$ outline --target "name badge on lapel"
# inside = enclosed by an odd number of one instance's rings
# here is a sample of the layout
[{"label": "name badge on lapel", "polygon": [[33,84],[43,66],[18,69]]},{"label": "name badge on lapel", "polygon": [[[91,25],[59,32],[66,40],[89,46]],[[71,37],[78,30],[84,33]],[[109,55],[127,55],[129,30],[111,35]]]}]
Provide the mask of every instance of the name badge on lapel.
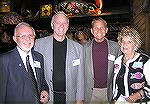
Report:
[{"label": "name badge on lapel", "polygon": [[79,65],[80,63],[80,59],[77,59],[72,61],[73,66]]},{"label": "name badge on lapel", "polygon": [[108,54],[108,60],[113,61],[115,61],[115,56],[110,54]]},{"label": "name badge on lapel", "polygon": [[34,67],[39,68],[41,68],[40,62],[36,61],[34,61]]}]

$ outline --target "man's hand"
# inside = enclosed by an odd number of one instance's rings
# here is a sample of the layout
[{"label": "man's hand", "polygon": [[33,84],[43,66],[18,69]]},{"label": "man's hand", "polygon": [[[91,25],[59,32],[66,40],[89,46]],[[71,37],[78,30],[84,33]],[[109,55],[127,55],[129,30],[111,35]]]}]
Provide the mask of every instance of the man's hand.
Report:
[{"label": "man's hand", "polygon": [[76,101],[76,103],[74,104],[84,104],[83,101]]},{"label": "man's hand", "polygon": [[40,97],[40,99],[41,103],[46,104],[48,103],[49,97],[48,92],[46,91],[42,91]]}]

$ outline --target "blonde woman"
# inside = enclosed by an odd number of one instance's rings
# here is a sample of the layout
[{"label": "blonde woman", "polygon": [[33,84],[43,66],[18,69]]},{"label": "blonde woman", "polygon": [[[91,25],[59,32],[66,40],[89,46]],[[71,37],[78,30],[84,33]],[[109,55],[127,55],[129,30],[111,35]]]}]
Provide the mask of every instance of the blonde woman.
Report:
[{"label": "blonde woman", "polygon": [[148,56],[144,54],[140,53],[139,54],[136,50],[140,47],[141,43],[139,33],[133,28],[126,26],[121,31],[118,36],[118,42],[121,48],[123,55],[122,55],[115,60],[114,74],[113,81],[113,100],[117,102],[127,102],[131,103],[136,102],[144,102],[149,100],[150,96],[150,75],[149,77],[150,69],[149,71],[150,64],[150,60]]}]

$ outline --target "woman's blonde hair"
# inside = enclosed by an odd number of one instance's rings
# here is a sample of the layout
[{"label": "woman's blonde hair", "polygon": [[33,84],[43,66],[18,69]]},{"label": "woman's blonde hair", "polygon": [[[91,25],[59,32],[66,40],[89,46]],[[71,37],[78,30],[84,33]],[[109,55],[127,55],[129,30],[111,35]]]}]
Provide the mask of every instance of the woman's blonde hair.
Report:
[{"label": "woman's blonde hair", "polygon": [[123,37],[129,37],[134,41],[135,49],[136,51],[141,45],[140,34],[133,28],[129,26],[125,26],[125,28],[124,26],[118,34],[118,39],[117,37],[119,45],[121,45]]}]

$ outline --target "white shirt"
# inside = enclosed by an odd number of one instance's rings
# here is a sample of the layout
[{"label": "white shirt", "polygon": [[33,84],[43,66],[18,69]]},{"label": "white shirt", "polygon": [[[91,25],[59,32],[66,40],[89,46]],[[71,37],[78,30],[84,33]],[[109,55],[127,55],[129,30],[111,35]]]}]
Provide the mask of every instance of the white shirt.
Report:
[{"label": "white shirt", "polygon": [[32,57],[31,50],[30,50],[28,54],[24,52],[25,51],[22,51],[18,46],[17,48],[23,62],[26,69],[27,72],[27,70],[26,59],[27,55],[29,55],[29,58],[30,64],[33,70],[35,78],[36,78],[36,74],[34,66],[34,62]]}]

